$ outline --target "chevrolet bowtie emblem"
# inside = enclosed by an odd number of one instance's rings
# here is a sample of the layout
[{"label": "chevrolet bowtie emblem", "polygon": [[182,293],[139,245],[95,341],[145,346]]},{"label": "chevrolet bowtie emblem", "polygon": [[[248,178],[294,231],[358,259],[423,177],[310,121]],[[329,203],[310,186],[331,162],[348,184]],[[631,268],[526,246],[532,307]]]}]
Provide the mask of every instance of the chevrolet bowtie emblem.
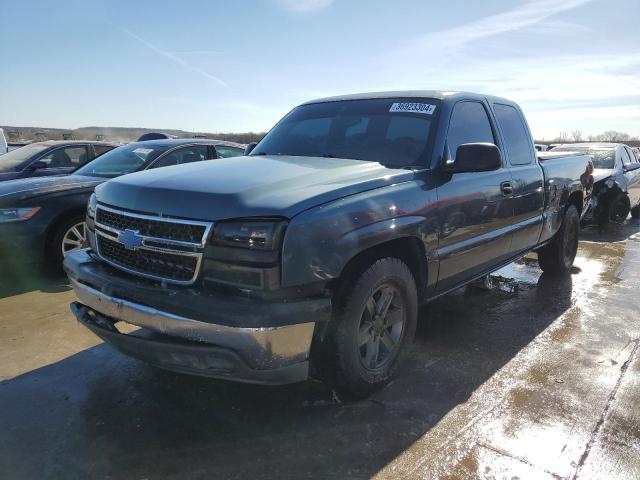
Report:
[{"label": "chevrolet bowtie emblem", "polygon": [[143,238],[138,231],[128,229],[118,233],[118,240],[126,249],[131,250],[136,250],[143,245]]}]

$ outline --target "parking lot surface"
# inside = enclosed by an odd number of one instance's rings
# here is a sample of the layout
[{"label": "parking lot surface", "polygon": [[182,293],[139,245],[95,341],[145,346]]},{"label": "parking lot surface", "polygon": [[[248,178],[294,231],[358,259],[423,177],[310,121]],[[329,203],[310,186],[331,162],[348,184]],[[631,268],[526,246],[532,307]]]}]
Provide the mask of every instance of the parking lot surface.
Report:
[{"label": "parking lot surface", "polygon": [[127,358],[101,342],[73,319],[68,307],[74,296],[62,278],[46,276],[44,272],[3,268],[0,280],[0,468],[2,478],[149,478],[429,478],[640,478],[640,351],[640,222],[630,221],[601,235],[590,229],[584,231],[573,275],[557,278],[542,275],[534,259],[529,257],[498,272],[485,284],[465,287],[424,307],[410,359],[388,387],[364,402],[344,402],[318,382],[271,388],[229,383],[165,372]]}]

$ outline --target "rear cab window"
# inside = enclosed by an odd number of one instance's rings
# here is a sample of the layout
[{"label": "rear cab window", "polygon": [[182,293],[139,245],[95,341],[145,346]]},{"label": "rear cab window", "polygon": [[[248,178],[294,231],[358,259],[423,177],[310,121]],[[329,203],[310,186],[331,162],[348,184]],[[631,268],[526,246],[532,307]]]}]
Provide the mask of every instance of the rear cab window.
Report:
[{"label": "rear cab window", "polygon": [[534,157],[530,135],[524,123],[523,118],[517,109],[512,106],[503,104],[493,104],[497,122],[503,136],[503,140],[509,162],[511,166],[525,165],[533,163]]}]

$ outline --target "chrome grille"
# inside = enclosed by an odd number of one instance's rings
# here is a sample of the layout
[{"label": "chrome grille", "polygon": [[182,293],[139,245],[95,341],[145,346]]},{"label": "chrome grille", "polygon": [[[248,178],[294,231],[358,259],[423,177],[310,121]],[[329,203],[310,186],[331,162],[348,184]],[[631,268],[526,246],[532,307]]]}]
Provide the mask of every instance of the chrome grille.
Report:
[{"label": "chrome grille", "polygon": [[100,224],[120,230],[130,229],[139,232],[139,234],[146,236],[179,241],[201,243],[206,227],[204,225],[177,223],[135,217],[125,214],[103,209],[97,211],[97,220]]},{"label": "chrome grille", "polygon": [[191,284],[198,278],[204,248],[212,223],[167,218],[121,211],[100,205],[97,205],[95,227],[97,254],[106,262],[119,269],[144,277],[179,284]]}]

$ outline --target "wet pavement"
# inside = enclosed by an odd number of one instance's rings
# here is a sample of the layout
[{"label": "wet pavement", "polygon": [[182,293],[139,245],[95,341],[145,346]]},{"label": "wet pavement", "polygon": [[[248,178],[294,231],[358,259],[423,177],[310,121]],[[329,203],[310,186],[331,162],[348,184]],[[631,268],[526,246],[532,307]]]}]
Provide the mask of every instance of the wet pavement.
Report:
[{"label": "wet pavement", "polygon": [[630,221],[601,235],[590,229],[584,230],[574,273],[558,279],[541,274],[534,259],[527,258],[474,285],[442,297],[422,310],[416,340],[407,363],[390,385],[367,401],[343,403],[320,383],[312,381],[293,386],[270,388],[234,384],[161,371],[124,357],[79,325],[67,309],[73,295],[62,279],[31,272],[3,272],[0,277],[0,478],[280,478],[521,478],[640,479],[640,312],[640,222]]}]

